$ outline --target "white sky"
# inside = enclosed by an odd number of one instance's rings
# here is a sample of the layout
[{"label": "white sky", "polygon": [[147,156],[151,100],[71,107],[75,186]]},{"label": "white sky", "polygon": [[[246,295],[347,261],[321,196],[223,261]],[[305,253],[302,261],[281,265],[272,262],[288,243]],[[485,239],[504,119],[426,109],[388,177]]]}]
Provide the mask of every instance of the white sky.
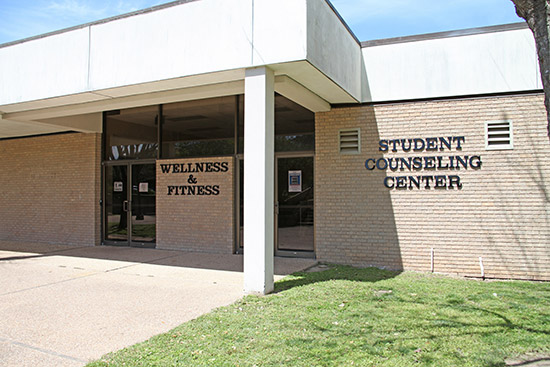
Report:
[{"label": "white sky", "polygon": [[[517,22],[522,20],[516,16],[512,0],[332,0],[333,4],[360,41],[401,36]],[[0,0],[0,44],[25,38],[149,7],[167,2],[160,0]]]}]

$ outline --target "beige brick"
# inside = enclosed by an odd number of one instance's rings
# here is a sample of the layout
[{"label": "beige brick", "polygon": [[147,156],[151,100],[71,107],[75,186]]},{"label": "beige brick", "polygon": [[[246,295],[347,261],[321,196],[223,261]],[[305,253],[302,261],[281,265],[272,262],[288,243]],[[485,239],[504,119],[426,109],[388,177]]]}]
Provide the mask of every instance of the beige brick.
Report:
[{"label": "beige brick", "polygon": [[[430,252],[433,247],[435,271],[472,276],[480,276],[479,257],[483,257],[486,277],[550,280],[550,168],[546,162],[550,154],[550,143],[546,133],[546,117],[542,95],[527,95],[488,98],[388,104],[384,105],[336,108],[329,112],[316,114],[316,209],[315,213],[316,251],[318,260],[364,266],[371,265],[391,268],[430,271]],[[478,170],[421,171],[417,174],[459,174],[463,185],[463,190],[389,190],[382,184],[385,176],[416,175],[415,171],[367,171],[364,166],[366,158],[422,156],[480,155],[484,165]],[[466,136],[466,141],[461,152],[383,153],[378,151],[378,141],[382,139],[439,137],[440,136]],[[484,128],[485,121],[511,119],[514,126],[514,150],[485,151]],[[338,129],[361,127],[362,153],[357,155],[339,155],[338,150]]]},{"label": "beige brick", "polygon": [[100,145],[101,139],[99,134],[68,133],[6,140],[0,141],[0,200],[0,240],[78,245],[96,245],[100,243]]}]

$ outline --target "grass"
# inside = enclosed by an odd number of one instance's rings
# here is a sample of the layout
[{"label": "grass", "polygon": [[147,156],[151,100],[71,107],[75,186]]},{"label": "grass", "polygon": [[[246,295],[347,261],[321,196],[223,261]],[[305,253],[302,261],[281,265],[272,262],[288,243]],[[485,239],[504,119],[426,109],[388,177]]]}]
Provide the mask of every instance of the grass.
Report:
[{"label": "grass", "polygon": [[87,366],[383,366],[477,366],[505,366],[504,360],[509,357],[532,353],[550,354],[550,284],[529,282],[485,282],[414,273],[398,273],[371,268],[363,269],[336,266],[319,273],[297,273],[277,283],[275,293],[264,297],[248,296],[233,305],[221,308],[147,341],[106,356]]}]

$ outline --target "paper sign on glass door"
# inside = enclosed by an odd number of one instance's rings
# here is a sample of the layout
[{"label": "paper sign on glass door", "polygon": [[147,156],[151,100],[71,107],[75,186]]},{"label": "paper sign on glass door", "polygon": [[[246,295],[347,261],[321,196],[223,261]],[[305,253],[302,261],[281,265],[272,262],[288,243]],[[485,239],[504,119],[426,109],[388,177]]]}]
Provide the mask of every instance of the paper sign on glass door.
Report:
[{"label": "paper sign on glass door", "polygon": [[288,192],[302,192],[302,171],[300,170],[291,170],[293,171],[288,171]]},{"label": "paper sign on glass door", "polygon": [[123,192],[123,182],[119,181],[115,181],[114,184],[114,192]]},{"label": "paper sign on glass door", "polygon": [[147,193],[148,191],[148,182],[142,182],[140,183],[139,184],[139,192],[142,193]]}]

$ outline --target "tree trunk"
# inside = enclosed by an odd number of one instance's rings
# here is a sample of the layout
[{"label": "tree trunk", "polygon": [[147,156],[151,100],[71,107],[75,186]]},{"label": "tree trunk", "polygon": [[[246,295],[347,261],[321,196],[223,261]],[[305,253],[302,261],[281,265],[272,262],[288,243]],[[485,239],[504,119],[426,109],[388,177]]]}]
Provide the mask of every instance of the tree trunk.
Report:
[{"label": "tree trunk", "polygon": [[545,105],[547,113],[547,123],[548,135],[550,139],[550,27],[550,0],[511,0],[515,5],[517,15],[525,20],[534,35],[538,56],[541,77],[543,85],[543,89],[545,96]]}]

